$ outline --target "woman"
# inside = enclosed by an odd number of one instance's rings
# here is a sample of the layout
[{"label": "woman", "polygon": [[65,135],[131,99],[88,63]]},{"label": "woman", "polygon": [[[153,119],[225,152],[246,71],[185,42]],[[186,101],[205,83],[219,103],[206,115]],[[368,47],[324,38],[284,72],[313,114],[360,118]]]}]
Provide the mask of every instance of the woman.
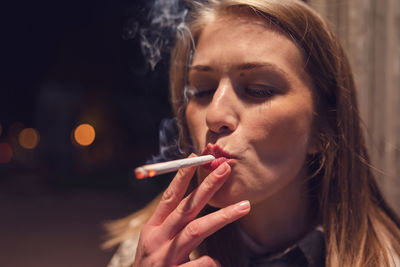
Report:
[{"label": "woman", "polygon": [[190,16],[189,27],[192,36],[185,34],[179,36],[172,56],[170,74],[172,104],[180,127],[180,138],[187,153],[216,155],[219,159],[206,167],[181,169],[162,196],[138,213],[114,224],[111,229],[116,237],[112,242],[126,240],[109,266],[239,266],[397,266],[400,249],[400,221],[385,202],[376,184],[361,130],[354,83],[349,64],[336,38],[324,21],[305,4],[297,0],[223,0],[196,4]]}]

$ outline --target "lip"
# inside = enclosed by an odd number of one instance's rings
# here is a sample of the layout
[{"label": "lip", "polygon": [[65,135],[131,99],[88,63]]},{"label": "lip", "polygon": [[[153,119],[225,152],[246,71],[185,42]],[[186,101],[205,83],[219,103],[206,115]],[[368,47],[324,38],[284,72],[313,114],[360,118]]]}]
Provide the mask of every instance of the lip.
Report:
[{"label": "lip", "polygon": [[224,150],[216,144],[213,144],[209,143],[203,151],[202,155],[213,155],[216,159],[209,163],[205,164],[202,165],[203,168],[207,170],[211,171],[215,170],[218,166],[225,162],[227,162],[231,166],[234,162],[236,158],[226,151]]}]

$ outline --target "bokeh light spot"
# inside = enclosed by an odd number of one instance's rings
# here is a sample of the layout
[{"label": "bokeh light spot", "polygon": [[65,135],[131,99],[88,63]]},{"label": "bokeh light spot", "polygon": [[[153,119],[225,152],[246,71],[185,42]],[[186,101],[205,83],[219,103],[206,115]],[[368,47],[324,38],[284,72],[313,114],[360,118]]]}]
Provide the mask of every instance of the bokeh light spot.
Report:
[{"label": "bokeh light spot", "polygon": [[86,124],[82,124],[75,128],[74,135],[75,142],[82,146],[88,146],[92,144],[95,138],[95,130],[92,125]]},{"label": "bokeh light spot", "polygon": [[38,145],[39,141],[39,135],[38,131],[32,128],[25,128],[19,133],[19,137],[18,139],[20,146],[26,149],[33,149]]},{"label": "bokeh light spot", "polygon": [[13,154],[13,152],[11,146],[7,143],[3,143],[5,142],[1,143],[0,144],[0,163],[7,163],[11,161]]}]

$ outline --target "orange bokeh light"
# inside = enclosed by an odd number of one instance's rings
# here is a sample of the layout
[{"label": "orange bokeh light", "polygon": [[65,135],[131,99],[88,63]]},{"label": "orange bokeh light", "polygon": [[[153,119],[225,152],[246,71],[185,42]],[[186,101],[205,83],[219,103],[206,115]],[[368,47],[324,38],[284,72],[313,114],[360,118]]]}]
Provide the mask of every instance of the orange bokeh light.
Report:
[{"label": "orange bokeh light", "polygon": [[94,142],[95,138],[95,129],[89,124],[82,124],[75,128],[73,136],[74,136],[74,140],[77,141],[75,142],[82,146],[88,146],[92,144]]},{"label": "orange bokeh light", "polygon": [[38,145],[40,137],[38,131],[32,128],[24,128],[19,134],[18,139],[20,146],[26,149],[33,149]]},{"label": "orange bokeh light", "polygon": [[11,161],[13,154],[13,152],[11,146],[7,143],[0,143],[0,163],[7,163]]}]

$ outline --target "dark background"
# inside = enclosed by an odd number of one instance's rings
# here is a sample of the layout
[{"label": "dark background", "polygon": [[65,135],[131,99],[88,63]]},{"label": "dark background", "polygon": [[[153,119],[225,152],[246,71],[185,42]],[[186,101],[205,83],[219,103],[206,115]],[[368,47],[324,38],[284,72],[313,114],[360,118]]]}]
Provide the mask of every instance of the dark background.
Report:
[{"label": "dark background", "polygon": [[[167,72],[168,58],[167,53],[152,71],[141,52],[138,36],[126,37],[126,24],[133,21],[140,27],[146,25],[147,15],[152,1],[71,0],[41,1],[15,1],[1,6],[0,81],[0,143],[7,143],[13,150],[12,160],[0,164],[0,266],[105,266],[113,252],[99,249],[105,233],[101,226],[106,222],[125,216],[141,207],[165,187],[170,177],[138,181],[133,176],[132,170],[158,152],[158,129],[161,119],[171,117],[168,96]],[[87,147],[77,146],[71,139],[72,130],[81,123],[90,123],[96,129],[96,138],[93,144]],[[18,144],[19,131],[27,127],[36,128],[40,135],[40,141],[34,149],[25,149]]]}]

